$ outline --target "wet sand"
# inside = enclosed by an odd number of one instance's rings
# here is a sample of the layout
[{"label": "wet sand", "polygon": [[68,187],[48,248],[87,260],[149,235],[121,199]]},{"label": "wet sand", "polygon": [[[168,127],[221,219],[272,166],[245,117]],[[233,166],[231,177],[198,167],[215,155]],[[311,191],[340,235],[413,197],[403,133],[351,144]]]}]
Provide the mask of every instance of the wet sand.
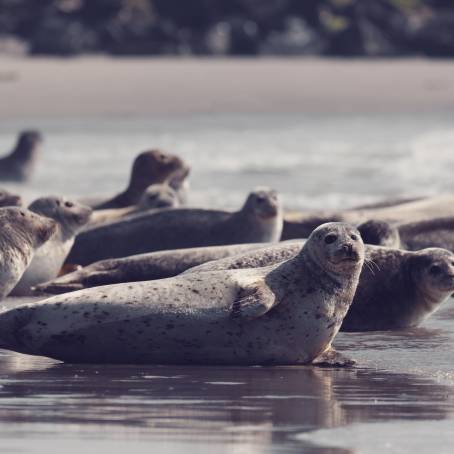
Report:
[{"label": "wet sand", "polygon": [[[191,367],[67,365],[50,360],[0,351],[0,423],[2,452],[44,452],[61,448],[67,453],[108,451],[115,454],[130,448],[135,453],[145,452],[203,454],[212,452],[241,454],[266,453],[351,454],[357,453],[411,452],[410,448],[417,445],[419,454],[449,452],[454,436],[452,429],[454,410],[454,331],[452,324],[454,300],[450,300],[442,310],[420,328],[396,333],[340,334],[335,343],[337,348],[358,360],[358,365],[351,369],[327,369],[307,367]],[[8,305],[18,304],[18,300],[7,300]]]},{"label": "wet sand", "polygon": [[289,59],[151,59],[129,58],[112,59],[100,57],[69,59],[8,59],[4,57],[0,59],[0,118],[6,119],[39,116],[117,116],[163,114],[182,114],[232,112],[273,112],[398,112],[405,111],[418,112],[451,109],[454,105],[454,62],[411,59],[401,60]]}]

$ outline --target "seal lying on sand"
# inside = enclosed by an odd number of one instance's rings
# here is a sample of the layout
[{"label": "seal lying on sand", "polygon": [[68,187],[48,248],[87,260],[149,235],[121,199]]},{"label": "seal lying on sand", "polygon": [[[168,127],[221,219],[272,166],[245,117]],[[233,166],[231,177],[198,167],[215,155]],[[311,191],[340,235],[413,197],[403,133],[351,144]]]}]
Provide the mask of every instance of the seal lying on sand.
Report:
[{"label": "seal lying on sand", "polygon": [[180,205],[179,197],[177,193],[173,188],[166,184],[155,184],[150,186],[149,186],[141,197],[139,203],[136,205],[123,208],[97,210],[93,212],[89,225],[93,225],[115,221],[145,211],[153,209],[175,208]]},{"label": "seal lying on sand", "polygon": [[220,259],[266,247],[265,243],[251,243],[253,244],[214,246],[191,248],[154,252],[121,258],[102,260],[50,281],[36,286],[36,293],[59,294],[102,285],[129,282],[151,280],[173,277],[189,269],[207,262]]},{"label": "seal lying on sand", "polygon": [[25,209],[8,207],[0,209],[0,222],[2,227],[0,231],[0,247],[1,251],[0,260],[0,299],[4,298],[13,289],[32,260],[35,250],[45,243],[56,231],[56,223],[48,218],[42,217]]},{"label": "seal lying on sand", "polygon": [[[444,249],[431,248],[413,252],[381,247],[367,246],[364,266],[353,302],[342,326],[341,331],[393,330],[416,326],[436,310],[454,292],[454,254]],[[294,256],[298,251],[298,242],[276,245],[220,260],[203,264],[187,271],[184,273],[201,272],[209,272],[225,269],[240,269],[275,265]]]},{"label": "seal lying on sand", "polygon": [[338,330],[355,292],[364,257],[364,246],[357,230],[345,224],[328,224],[315,230],[302,249],[294,258],[273,268],[197,273],[154,281],[107,286],[54,297],[39,303],[25,305],[0,314],[0,347],[29,354],[42,355],[70,362],[101,363],[214,364],[262,365],[309,363],[326,351]]},{"label": "seal lying on sand", "polygon": [[108,258],[123,257],[152,251],[205,246],[259,242],[274,242],[280,238],[282,227],[282,215],[281,204],[275,191],[267,189],[257,189],[250,194],[241,210],[234,213],[223,211],[181,208],[137,215],[132,218],[94,227],[79,234],[66,263],[84,265]]},{"label": "seal lying on sand", "polygon": [[80,204],[60,197],[43,197],[35,201],[29,206],[29,210],[46,217],[54,220],[57,226],[57,230],[50,240],[41,246],[35,253],[34,257],[16,286],[10,295],[19,296],[31,295],[31,287],[54,278],[57,276],[74,242],[75,235],[88,221],[92,211],[90,208]]},{"label": "seal lying on sand", "polygon": [[126,190],[109,200],[102,202],[95,203],[91,206],[97,210],[101,209],[120,208],[126,207],[138,204],[145,190],[151,185],[164,183],[174,181],[173,176],[182,174],[186,177],[189,172],[189,168],[187,164],[177,156],[158,150],[149,150],[138,155],[133,164],[129,185]]},{"label": "seal lying on sand", "polygon": [[15,206],[21,206],[22,204],[22,199],[20,195],[14,194],[4,189],[0,189],[0,207]]},{"label": "seal lying on sand", "polygon": [[421,198],[391,206],[384,206],[376,208],[351,209],[340,211],[331,211],[288,213],[285,216],[282,240],[301,238],[307,237],[315,225],[325,222],[339,221],[344,222],[348,222],[356,225],[364,222],[370,219],[379,219],[394,224],[398,224],[423,221],[429,221],[434,218],[454,216],[454,195],[443,195],[438,197]]},{"label": "seal lying on sand", "polygon": [[0,179],[6,181],[24,181],[30,178],[35,166],[39,151],[39,147],[42,142],[42,135],[37,131],[25,131],[20,134],[14,150],[8,155],[0,159]]}]

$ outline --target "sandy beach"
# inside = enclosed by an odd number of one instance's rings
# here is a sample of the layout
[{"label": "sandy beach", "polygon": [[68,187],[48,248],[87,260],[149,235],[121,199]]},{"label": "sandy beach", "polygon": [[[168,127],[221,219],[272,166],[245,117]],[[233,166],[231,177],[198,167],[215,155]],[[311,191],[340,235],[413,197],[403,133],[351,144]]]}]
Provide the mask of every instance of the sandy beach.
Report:
[{"label": "sandy beach", "polygon": [[267,59],[158,59],[85,57],[74,59],[20,59],[0,58],[0,118],[6,119],[30,117],[179,114],[231,112],[235,113],[354,112],[427,112],[453,109],[454,102],[454,61],[408,59],[404,60]]}]

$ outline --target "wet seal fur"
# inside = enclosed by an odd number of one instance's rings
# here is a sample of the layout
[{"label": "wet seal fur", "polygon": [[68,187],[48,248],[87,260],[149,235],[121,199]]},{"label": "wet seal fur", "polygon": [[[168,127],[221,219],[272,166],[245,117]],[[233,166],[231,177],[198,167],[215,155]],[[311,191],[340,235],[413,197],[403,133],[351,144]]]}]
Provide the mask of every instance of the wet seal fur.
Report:
[{"label": "wet seal fur", "polygon": [[43,217],[24,209],[13,207],[0,208],[0,221],[2,227],[0,231],[0,247],[1,251],[0,266],[0,300],[7,296],[17,283],[30,263],[36,250],[46,242],[56,232],[56,223],[48,218]]},{"label": "wet seal fur", "polygon": [[124,218],[129,217],[142,212],[154,209],[157,210],[167,208],[176,208],[180,206],[180,202],[178,194],[172,187],[167,184],[155,184],[148,187],[142,195],[138,204],[123,208],[116,208],[96,210],[92,214],[89,225],[93,225],[111,222]]},{"label": "wet seal fur", "polygon": [[91,205],[96,210],[102,209],[121,208],[136,205],[140,202],[141,197],[148,187],[153,184],[172,183],[176,181],[182,183],[189,173],[189,167],[182,159],[175,155],[159,150],[149,150],[138,155],[133,164],[129,184],[126,190],[109,200]]},{"label": "wet seal fur", "polygon": [[51,196],[37,199],[29,206],[29,210],[38,214],[54,220],[57,226],[56,231],[50,240],[37,249],[31,262],[18,283],[11,293],[14,296],[24,296],[32,294],[30,289],[36,285],[54,278],[57,276],[74,242],[75,236],[78,232],[88,221],[92,212],[91,208],[76,202],[60,197]]},{"label": "wet seal fur", "polygon": [[37,131],[22,131],[19,136],[15,147],[10,154],[0,159],[0,180],[22,182],[27,180],[31,177],[39,154],[39,148],[42,142],[42,135]]},{"label": "wet seal fur", "polygon": [[151,213],[139,214],[131,218],[94,227],[81,232],[77,237],[73,248],[66,263],[86,265],[104,259],[122,257],[153,251],[195,247],[258,242],[271,242],[278,241],[282,230],[282,210],[279,198],[274,190],[258,188],[249,195],[241,210],[234,212],[200,209],[179,208]]},{"label": "wet seal fur", "polygon": [[41,355],[69,362],[102,363],[211,364],[262,365],[310,363],[329,348],[353,299],[364,258],[364,245],[356,229],[344,224],[328,224],[316,229],[301,250],[292,259],[272,268],[196,273],[163,280],[106,286],[54,297],[38,303],[25,305],[0,314],[0,347],[28,354]]}]

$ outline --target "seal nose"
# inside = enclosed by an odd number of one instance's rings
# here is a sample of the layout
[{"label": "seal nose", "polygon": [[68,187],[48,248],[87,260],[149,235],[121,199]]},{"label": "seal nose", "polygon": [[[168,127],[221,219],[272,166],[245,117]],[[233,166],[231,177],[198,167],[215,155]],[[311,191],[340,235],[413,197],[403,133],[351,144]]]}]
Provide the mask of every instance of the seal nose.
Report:
[{"label": "seal nose", "polygon": [[342,249],[346,254],[347,256],[351,257],[353,253],[353,245],[351,243],[347,243],[347,244],[342,245]]}]

